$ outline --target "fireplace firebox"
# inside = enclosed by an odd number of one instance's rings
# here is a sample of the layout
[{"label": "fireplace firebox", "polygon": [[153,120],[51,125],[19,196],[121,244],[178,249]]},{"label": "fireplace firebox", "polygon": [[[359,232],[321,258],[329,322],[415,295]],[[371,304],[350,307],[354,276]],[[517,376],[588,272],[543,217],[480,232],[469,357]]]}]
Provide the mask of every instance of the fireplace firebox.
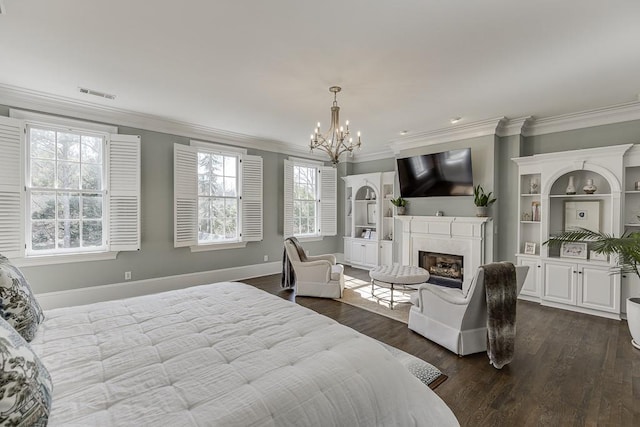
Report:
[{"label": "fireplace firebox", "polygon": [[428,283],[432,283],[438,285],[461,289],[464,277],[464,257],[459,255],[438,253],[433,252],[419,251],[419,266],[425,269],[429,272],[430,276]]}]

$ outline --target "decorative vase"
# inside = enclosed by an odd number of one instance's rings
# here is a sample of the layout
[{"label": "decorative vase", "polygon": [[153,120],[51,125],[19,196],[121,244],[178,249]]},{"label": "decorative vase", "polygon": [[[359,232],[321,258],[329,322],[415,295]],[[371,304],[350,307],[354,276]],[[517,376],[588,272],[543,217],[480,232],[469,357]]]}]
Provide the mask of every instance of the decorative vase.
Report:
[{"label": "decorative vase", "polygon": [[587,194],[594,194],[597,189],[597,188],[593,183],[593,179],[587,179],[587,184],[583,187],[583,191]]},{"label": "decorative vase", "polygon": [[574,183],[574,177],[572,176],[570,176],[568,185],[566,188],[566,194],[568,195],[572,195],[576,194],[576,189]]},{"label": "decorative vase", "polygon": [[626,307],[627,311],[627,319],[628,325],[632,338],[632,344],[635,348],[640,349],[640,298],[636,297],[632,297],[627,299]]},{"label": "decorative vase", "polygon": [[397,208],[396,206],[396,211],[397,215],[404,215],[405,213],[406,207],[404,207],[398,206]]},{"label": "decorative vase", "polygon": [[530,181],[530,194],[538,194],[539,190],[539,183],[537,178],[532,178]]},{"label": "decorative vase", "polygon": [[488,207],[486,206],[477,206],[476,209],[476,216],[479,217],[487,217],[488,215]]},{"label": "decorative vase", "polygon": [[366,191],[365,200],[370,200],[371,198],[370,191],[367,187]]}]

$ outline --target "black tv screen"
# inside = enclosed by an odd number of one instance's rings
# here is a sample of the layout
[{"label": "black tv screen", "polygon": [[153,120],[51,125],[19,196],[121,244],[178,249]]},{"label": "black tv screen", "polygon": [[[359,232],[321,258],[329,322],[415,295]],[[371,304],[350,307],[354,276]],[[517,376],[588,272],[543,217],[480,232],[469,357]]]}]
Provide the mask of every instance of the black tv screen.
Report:
[{"label": "black tv screen", "polygon": [[464,196],[473,195],[473,180],[470,147],[465,149],[453,150],[445,152],[429,154],[397,159],[398,172],[401,197]]}]

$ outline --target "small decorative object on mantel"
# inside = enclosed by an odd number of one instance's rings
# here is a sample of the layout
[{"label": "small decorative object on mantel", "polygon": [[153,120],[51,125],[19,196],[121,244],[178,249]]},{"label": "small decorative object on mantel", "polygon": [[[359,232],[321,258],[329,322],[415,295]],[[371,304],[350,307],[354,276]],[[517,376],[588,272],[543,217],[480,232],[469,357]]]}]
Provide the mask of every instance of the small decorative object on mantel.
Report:
[{"label": "small decorative object on mantel", "polygon": [[583,188],[583,191],[587,194],[594,194],[597,189],[597,188],[593,183],[593,179],[587,179],[586,184]]},{"label": "small decorative object on mantel", "polygon": [[437,210],[435,214],[435,216],[439,217],[444,216],[444,212],[439,210]]},{"label": "small decorative object on mantel", "polygon": [[476,207],[476,216],[481,217],[488,217],[488,207],[494,203],[498,199],[494,198],[491,198],[492,192],[485,194],[484,189],[479,185],[474,188],[474,203]]},{"label": "small decorative object on mantel", "polygon": [[573,176],[569,176],[569,182],[567,188],[566,186],[566,191],[565,191],[567,195],[575,195],[576,193],[576,189],[574,183],[574,178]]},{"label": "small decorative object on mantel", "polygon": [[399,197],[395,199],[391,199],[390,201],[395,207],[396,205],[396,211],[397,215],[404,215],[408,202],[407,200],[402,198],[403,197]]}]

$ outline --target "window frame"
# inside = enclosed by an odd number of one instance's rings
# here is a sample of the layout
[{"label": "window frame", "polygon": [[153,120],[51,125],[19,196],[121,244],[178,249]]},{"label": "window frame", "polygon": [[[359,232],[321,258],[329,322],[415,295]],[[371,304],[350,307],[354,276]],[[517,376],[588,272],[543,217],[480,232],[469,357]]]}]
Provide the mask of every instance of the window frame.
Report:
[{"label": "window frame", "polygon": [[296,219],[295,212],[296,202],[307,202],[312,199],[297,199],[295,196],[296,192],[295,189],[296,183],[295,174],[296,168],[301,168],[312,169],[315,176],[315,192],[313,200],[313,204],[315,212],[315,219],[313,227],[313,233],[301,234],[294,231],[293,236],[302,240],[317,239],[321,239],[320,228],[320,169],[321,165],[309,163],[310,162],[304,162],[293,161],[293,174],[292,178],[293,182],[293,193],[292,197],[293,203],[293,216],[294,224]]},{"label": "window frame", "polygon": [[[6,252],[17,266],[39,266],[94,261],[114,260],[121,251],[140,251],[141,238],[141,137],[137,135],[118,134],[118,127],[42,113],[10,108],[8,117],[0,125],[9,128],[19,129],[19,138],[8,143],[16,145],[19,156],[18,166],[14,168],[19,179],[4,186],[4,190],[11,198],[11,194],[19,195],[19,211],[15,214],[19,221],[19,241],[4,240]],[[26,190],[27,164],[31,162],[27,154],[27,125],[49,128],[54,127],[79,130],[83,132],[105,134],[106,146],[103,150],[103,189],[105,196],[103,200],[103,239],[106,235],[107,245],[104,250],[67,253],[57,253],[26,255],[27,216],[31,209],[27,204]],[[11,235],[5,235],[8,239],[11,239]],[[124,155],[126,160],[120,160]]]},{"label": "window frame", "polygon": [[[198,148],[196,153],[197,157],[201,154],[212,155],[219,155],[228,158],[234,158],[235,162],[236,176],[235,175],[236,196],[219,196],[209,195],[205,196],[201,195],[199,189],[197,194],[198,200],[198,216],[197,220],[198,226],[198,237],[197,246],[202,246],[226,244],[233,244],[241,242],[242,238],[242,230],[241,217],[242,219],[241,205],[242,195],[241,180],[242,156],[238,153],[222,152],[215,150],[204,148]],[[204,240],[200,240],[199,236],[200,232],[200,198],[217,199],[221,199],[225,201],[229,199],[235,200],[236,204],[235,226],[236,232],[235,238],[231,239],[214,240],[210,241]],[[223,171],[223,180],[227,177]],[[199,178],[200,173],[197,174]]]},{"label": "window frame", "polygon": [[[50,256],[70,256],[88,254],[106,253],[110,251],[108,241],[109,231],[108,198],[108,170],[107,145],[110,137],[109,133],[86,129],[31,121],[25,121],[25,167],[24,171],[25,193],[24,208],[25,258],[34,258]],[[54,183],[54,188],[32,187],[31,162],[31,132],[33,128],[49,131],[74,133],[83,136],[96,136],[102,138],[101,149],[101,175],[102,185],[100,190],[68,189],[59,189]],[[79,207],[80,215],[79,221],[82,225],[82,193],[102,194],[102,214],[101,218],[102,224],[102,241],[100,246],[81,248],[57,248],[57,225],[58,221],[57,206],[57,197],[59,193],[76,193],[80,195]],[[54,249],[40,250],[34,250],[32,244],[32,238],[33,223],[31,206],[32,192],[54,192],[56,196],[56,212],[54,220],[56,234]],[[55,158],[56,168],[59,160]],[[81,159],[78,165],[82,165]],[[82,226],[80,231],[82,235]]]}]

